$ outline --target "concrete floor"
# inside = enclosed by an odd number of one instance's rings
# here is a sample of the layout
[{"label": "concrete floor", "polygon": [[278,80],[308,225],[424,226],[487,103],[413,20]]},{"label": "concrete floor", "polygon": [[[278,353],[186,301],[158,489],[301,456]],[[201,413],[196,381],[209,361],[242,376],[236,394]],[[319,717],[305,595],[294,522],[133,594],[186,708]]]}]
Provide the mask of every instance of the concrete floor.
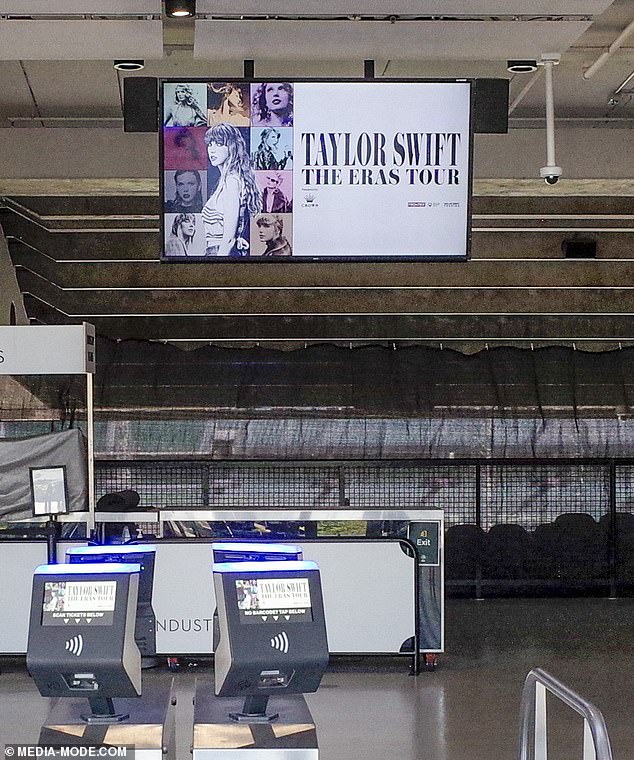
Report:
[{"label": "concrete floor", "polygon": [[[447,646],[437,671],[408,676],[408,659],[393,658],[336,659],[323,680],[319,692],[306,696],[318,727],[321,760],[510,760],[516,756],[520,695],[524,679],[531,667],[541,666],[596,704],[605,716],[616,760],[634,757],[634,600],[567,599],[559,600],[528,600],[450,601],[447,606]],[[0,662],[0,743],[35,742],[47,711],[47,700],[40,697],[20,662]],[[549,701],[551,760],[581,760],[582,721],[566,709]],[[209,677],[212,667],[204,663],[195,668],[184,668],[175,675],[179,700],[177,716],[178,760],[189,758],[194,683],[196,676]],[[165,668],[144,672],[144,679],[166,679],[171,676]]]}]

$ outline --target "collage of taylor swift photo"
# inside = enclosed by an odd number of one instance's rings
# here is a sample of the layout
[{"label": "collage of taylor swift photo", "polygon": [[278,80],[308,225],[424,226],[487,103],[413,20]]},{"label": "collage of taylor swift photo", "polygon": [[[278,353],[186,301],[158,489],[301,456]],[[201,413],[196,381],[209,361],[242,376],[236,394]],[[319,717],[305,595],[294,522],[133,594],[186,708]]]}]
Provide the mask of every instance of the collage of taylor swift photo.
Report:
[{"label": "collage of taylor swift photo", "polygon": [[292,257],[293,165],[293,85],[285,82],[248,83],[244,82],[163,82],[163,175],[164,245],[163,259],[229,257]]}]

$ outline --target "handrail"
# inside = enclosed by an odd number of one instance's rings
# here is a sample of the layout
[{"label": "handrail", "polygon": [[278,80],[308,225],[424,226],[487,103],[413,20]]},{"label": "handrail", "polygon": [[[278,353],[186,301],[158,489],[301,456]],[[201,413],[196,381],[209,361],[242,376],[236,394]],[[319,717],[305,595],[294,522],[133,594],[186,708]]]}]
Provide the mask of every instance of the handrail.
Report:
[{"label": "handrail", "polygon": [[[546,691],[549,691],[584,718],[583,756],[584,760],[614,760],[604,718],[598,708],[550,674],[538,667],[530,671],[526,677],[521,697],[520,714],[520,737],[518,753],[518,760],[529,760],[529,746],[532,728],[533,738],[533,759],[538,760],[547,760]],[[588,746],[591,738],[593,746]]]}]

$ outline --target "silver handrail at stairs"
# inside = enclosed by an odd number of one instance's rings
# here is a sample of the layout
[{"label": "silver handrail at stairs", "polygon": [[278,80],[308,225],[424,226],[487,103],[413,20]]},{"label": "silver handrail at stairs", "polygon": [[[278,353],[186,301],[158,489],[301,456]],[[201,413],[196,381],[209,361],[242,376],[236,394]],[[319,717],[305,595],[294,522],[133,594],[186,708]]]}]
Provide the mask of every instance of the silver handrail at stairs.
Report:
[{"label": "silver handrail at stairs", "polygon": [[[583,760],[614,760],[604,718],[601,712],[592,704],[554,677],[540,668],[535,668],[528,673],[523,687],[520,710],[520,738],[518,754],[518,760],[547,760],[548,749],[547,744],[547,725],[546,694],[550,692],[583,717]],[[532,743],[533,754],[529,755]]]}]

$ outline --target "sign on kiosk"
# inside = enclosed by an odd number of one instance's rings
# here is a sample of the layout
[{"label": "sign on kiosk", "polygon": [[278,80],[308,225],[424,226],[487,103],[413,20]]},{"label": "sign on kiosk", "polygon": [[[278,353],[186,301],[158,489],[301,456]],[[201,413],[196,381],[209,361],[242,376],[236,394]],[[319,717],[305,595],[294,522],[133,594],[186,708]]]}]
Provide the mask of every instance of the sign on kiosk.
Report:
[{"label": "sign on kiosk", "polygon": [[304,621],[313,622],[309,583],[308,578],[280,579],[263,578],[257,579],[235,580],[241,623],[255,623],[273,621],[299,622]]},{"label": "sign on kiosk", "polygon": [[59,580],[44,583],[44,597],[42,607],[42,626],[77,624],[112,625],[117,585],[116,580],[79,581]]}]

